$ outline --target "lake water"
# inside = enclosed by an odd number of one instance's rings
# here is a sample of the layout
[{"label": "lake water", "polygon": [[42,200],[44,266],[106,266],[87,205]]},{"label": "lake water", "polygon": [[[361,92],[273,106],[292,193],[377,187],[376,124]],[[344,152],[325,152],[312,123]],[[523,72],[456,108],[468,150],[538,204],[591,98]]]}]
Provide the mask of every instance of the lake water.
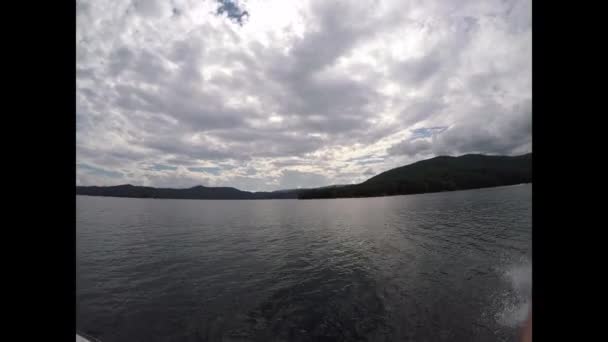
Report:
[{"label": "lake water", "polygon": [[531,287],[531,184],[514,186],[418,195],[358,199],[237,201],[134,199],[77,196],[77,329],[105,342],[116,341],[511,341],[518,338],[521,323],[529,311]]}]

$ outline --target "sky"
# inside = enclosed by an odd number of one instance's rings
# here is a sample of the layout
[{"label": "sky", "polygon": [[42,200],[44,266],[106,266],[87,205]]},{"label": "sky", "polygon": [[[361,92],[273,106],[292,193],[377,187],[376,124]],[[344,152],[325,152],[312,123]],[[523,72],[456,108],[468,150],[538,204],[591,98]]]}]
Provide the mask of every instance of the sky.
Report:
[{"label": "sky", "polygon": [[456,156],[469,153],[516,155],[531,152],[532,93],[531,88],[531,0],[316,1],[256,0],[126,0],[77,1],[76,130],[77,152],[77,185],[109,185],[128,184],[160,187],[231,186],[251,192],[357,183],[386,170],[439,155]]}]

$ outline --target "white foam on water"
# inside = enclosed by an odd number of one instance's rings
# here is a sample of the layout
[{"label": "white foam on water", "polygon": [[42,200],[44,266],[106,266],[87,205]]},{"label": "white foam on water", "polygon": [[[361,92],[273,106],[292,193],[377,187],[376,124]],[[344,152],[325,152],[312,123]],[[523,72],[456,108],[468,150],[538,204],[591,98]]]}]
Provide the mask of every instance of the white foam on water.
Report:
[{"label": "white foam on water", "polygon": [[526,320],[530,311],[531,305],[532,271],[532,266],[530,261],[525,260],[521,262],[507,267],[503,274],[504,279],[510,284],[510,288],[504,296],[501,302],[500,308],[496,314],[496,320],[500,325],[508,327],[521,327]]},{"label": "white foam on water", "polygon": [[76,342],[88,342],[90,341],[86,339],[77,334],[76,335]]},{"label": "white foam on water", "polygon": [[528,301],[525,301],[521,303],[509,303],[504,306],[502,311],[498,313],[497,317],[497,321],[500,325],[514,328],[515,327],[520,327],[524,323],[527,318],[529,311],[530,306]]}]

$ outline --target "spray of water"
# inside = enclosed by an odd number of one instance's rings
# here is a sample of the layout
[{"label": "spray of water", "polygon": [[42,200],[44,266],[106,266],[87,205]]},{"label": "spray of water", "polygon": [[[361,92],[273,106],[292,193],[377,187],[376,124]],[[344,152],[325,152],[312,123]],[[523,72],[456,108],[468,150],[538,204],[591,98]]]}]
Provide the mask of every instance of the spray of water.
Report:
[{"label": "spray of water", "polygon": [[531,307],[532,267],[530,260],[525,260],[521,262],[510,266],[506,268],[503,274],[504,279],[510,284],[510,289],[504,293],[501,299],[501,303],[500,308],[496,314],[496,320],[500,325],[508,327],[518,327],[522,326],[528,316]]}]

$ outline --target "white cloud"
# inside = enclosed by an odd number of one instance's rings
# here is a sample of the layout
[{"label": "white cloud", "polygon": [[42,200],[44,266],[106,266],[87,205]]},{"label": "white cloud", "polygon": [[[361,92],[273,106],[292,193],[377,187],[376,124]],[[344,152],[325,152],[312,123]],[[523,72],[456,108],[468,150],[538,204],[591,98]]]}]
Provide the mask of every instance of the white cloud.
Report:
[{"label": "white cloud", "polygon": [[[372,170],[376,172],[438,154],[489,153],[523,153],[531,150],[531,12],[529,0],[487,1],[324,1],[239,0],[238,5],[250,15],[240,25],[226,14],[216,15],[218,2],[207,0],[138,1],[79,1],[77,2],[77,183],[102,185],[128,183],[158,186],[227,185],[250,190],[273,190],[283,187],[307,187],[363,181]],[[414,143],[414,129],[449,127],[432,137]],[[188,168],[206,167],[214,172],[192,172]]]}]

